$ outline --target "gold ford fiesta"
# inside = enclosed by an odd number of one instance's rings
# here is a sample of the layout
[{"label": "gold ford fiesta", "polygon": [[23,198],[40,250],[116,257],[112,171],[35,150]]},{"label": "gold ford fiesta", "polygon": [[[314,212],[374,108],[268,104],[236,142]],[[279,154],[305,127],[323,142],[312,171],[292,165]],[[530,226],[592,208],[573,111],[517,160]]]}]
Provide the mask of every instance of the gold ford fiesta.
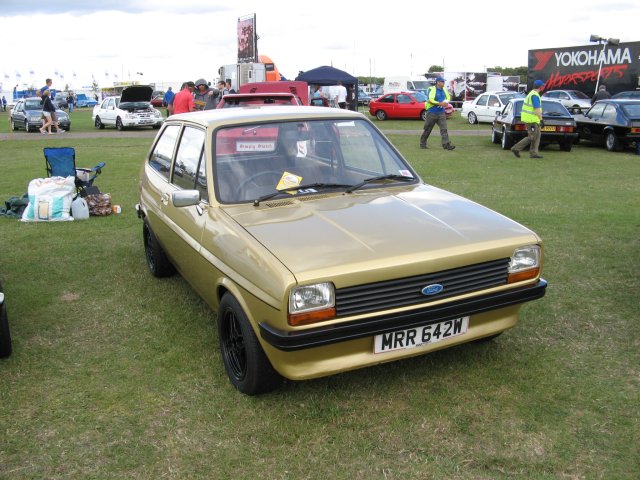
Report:
[{"label": "gold ford fiesta", "polygon": [[346,110],[298,106],[228,108],[170,116],[157,136],[143,165],[137,211],[143,222],[143,240],[148,268],[158,278],[178,271],[216,311],[220,346],[226,371],[234,387],[250,396],[278,388],[283,377],[294,380],[313,378],[413,356],[475,340],[493,338],[516,324],[522,303],[543,297],[547,284],[541,277],[542,241],[533,231],[483,206],[423,182],[397,150],[364,115]]}]

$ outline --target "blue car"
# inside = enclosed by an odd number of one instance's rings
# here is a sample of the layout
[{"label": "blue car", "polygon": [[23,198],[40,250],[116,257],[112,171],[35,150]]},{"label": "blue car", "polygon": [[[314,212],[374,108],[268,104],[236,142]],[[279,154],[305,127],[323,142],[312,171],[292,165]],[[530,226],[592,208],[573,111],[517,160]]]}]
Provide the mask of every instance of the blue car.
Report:
[{"label": "blue car", "polygon": [[97,100],[91,97],[89,97],[85,94],[77,94],[76,97],[76,107],[93,107],[98,104]]}]

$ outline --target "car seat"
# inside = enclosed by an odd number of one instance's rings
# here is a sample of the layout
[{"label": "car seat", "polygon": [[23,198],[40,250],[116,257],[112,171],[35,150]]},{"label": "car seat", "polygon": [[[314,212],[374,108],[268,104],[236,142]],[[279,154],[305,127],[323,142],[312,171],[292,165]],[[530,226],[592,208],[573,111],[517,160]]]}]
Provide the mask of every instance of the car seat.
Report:
[{"label": "car seat", "polygon": [[[76,190],[83,196],[90,190],[96,177],[101,173],[101,169],[105,166],[105,162],[101,162],[92,168],[77,168],[75,160],[76,156],[74,147],[46,147],[43,149],[46,162],[46,169],[48,176],[59,176],[64,177],[73,176],[75,179]],[[89,192],[91,193],[100,193],[99,192]]]}]

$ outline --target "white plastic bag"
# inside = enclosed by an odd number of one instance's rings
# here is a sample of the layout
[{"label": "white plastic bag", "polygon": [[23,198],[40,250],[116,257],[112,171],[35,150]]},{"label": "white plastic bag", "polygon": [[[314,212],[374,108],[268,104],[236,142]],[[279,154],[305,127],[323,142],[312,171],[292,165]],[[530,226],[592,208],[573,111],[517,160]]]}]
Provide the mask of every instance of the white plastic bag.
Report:
[{"label": "white plastic bag", "polygon": [[66,221],[73,220],[70,214],[72,200],[76,189],[75,184],[75,179],[72,175],[68,177],[59,177],[39,178],[31,180],[28,187],[29,204],[23,212],[22,221]]}]

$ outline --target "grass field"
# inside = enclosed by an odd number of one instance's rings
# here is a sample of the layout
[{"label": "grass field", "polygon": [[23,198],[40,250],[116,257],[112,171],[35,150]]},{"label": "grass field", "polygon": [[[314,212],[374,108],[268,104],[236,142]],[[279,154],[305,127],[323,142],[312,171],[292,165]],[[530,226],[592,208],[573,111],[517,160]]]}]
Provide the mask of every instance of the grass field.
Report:
[{"label": "grass field", "polygon": [[[108,163],[96,184],[122,206],[122,214],[62,224],[28,224],[0,217],[0,278],[5,288],[15,353],[0,363],[0,478],[5,479],[508,479],[640,479],[640,337],[638,298],[640,291],[640,158],[630,151],[621,154],[578,144],[570,154],[549,146],[542,160],[517,159],[490,142],[487,126],[470,126],[454,117],[449,129],[487,129],[487,136],[453,136],[456,151],[418,150],[418,135],[388,135],[426,181],[476,200],[534,229],[545,241],[544,277],[550,282],[546,297],[523,307],[520,324],[491,343],[466,345],[403,361],[306,382],[290,382],[271,394],[251,399],[236,392],[227,379],[218,349],[215,316],[180,277],[156,280],[145,269],[140,220],[134,215],[139,170],[152,138],[78,138],[72,132],[93,130],[88,111],[74,112],[71,135],[0,142],[0,200],[24,193],[30,179],[45,175],[43,146],[75,146],[80,166]],[[420,130],[420,121],[377,123],[388,130]]]}]

